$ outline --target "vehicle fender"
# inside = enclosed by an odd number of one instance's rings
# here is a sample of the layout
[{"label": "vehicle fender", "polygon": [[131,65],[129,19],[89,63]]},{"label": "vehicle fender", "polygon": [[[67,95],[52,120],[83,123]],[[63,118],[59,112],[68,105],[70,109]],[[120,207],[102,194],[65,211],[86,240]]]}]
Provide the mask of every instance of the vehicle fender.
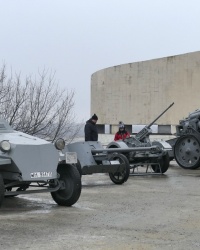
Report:
[{"label": "vehicle fender", "polygon": [[172,150],[172,146],[167,142],[162,140],[154,140],[156,141],[152,141],[152,145],[156,145],[160,147],[160,148],[169,151],[167,150]]},{"label": "vehicle fender", "polygon": [[114,141],[110,142],[107,146],[107,148],[128,148],[127,144],[124,142],[120,140],[118,141]]}]

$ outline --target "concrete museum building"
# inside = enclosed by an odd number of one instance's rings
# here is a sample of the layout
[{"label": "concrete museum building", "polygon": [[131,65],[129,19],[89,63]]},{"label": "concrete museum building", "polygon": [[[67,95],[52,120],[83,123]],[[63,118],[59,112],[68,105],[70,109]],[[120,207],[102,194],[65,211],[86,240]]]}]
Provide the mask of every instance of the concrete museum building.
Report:
[{"label": "concrete museum building", "polygon": [[158,119],[152,127],[153,133],[158,134],[171,134],[175,133],[175,127],[181,119],[187,117],[189,113],[200,108],[200,51],[190,53],[151,60],[118,65],[100,70],[92,74],[91,79],[91,114],[96,113],[98,116],[98,127],[99,133],[114,134],[118,129],[118,125],[119,121],[123,121],[126,125],[127,129],[132,133],[136,133],[145,125],[149,124],[173,102],[174,104],[163,116]]}]

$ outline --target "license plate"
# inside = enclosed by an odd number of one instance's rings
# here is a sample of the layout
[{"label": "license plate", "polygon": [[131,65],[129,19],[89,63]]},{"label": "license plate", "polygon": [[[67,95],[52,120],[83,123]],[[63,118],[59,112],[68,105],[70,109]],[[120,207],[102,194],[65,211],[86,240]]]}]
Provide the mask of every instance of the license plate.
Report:
[{"label": "license plate", "polygon": [[121,163],[117,160],[114,160],[109,162],[113,165],[119,164]]},{"label": "license plate", "polygon": [[52,177],[52,172],[32,172],[34,173],[30,173],[31,178],[37,178],[48,177]]},{"label": "license plate", "polygon": [[77,163],[77,153],[75,152],[66,152],[66,163],[72,164],[75,163],[73,164]]}]

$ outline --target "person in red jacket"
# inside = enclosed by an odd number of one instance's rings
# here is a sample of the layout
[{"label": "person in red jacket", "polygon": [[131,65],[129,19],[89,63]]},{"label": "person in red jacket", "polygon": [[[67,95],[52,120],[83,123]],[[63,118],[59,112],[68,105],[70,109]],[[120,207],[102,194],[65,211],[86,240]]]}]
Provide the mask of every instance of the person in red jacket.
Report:
[{"label": "person in red jacket", "polygon": [[114,141],[121,140],[123,140],[130,137],[130,133],[125,129],[125,127],[124,123],[120,121],[118,127],[119,125],[119,129],[117,133],[115,134]]}]

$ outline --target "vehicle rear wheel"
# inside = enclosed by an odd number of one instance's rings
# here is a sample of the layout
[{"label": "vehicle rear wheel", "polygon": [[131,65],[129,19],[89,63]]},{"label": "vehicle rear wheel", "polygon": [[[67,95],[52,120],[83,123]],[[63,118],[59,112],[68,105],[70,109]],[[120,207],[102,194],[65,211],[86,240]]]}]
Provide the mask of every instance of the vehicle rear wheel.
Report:
[{"label": "vehicle rear wheel", "polygon": [[116,154],[115,156],[110,159],[111,160],[117,160],[124,166],[122,171],[121,172],[109,173],[110,178],[112,181],[114,183],[119,185],[122,184],[128,180],[130,172],[130,168],[128,159],[122,154]]},{"label": "vehicle rear wheel", "polygon": [[52,197],[57,204],[63,206],[71,206],[76,203],[80,196],[81,192],[81,188],[82,188],[80,175],[76,167],[71,165],[62,165],[58,167],[58,172],[60,175],[59,180],[61,183],[61,189],[51,193]]},{"label": "vehicle rear wheel", "polygon": [[187,136],[183,136],[179,137],[175,144],[174,149],[174,153],[175,159],[179,166],[180,166],[185,169],[195,169],[199,167],[200,167],[200,143],[196,136],[192,135],[185,135]]},{"label": "vehicle rear wheel", "polygon": [[1,174],[0,175],[0,207],[2,204],[4,199],[4,195],[5,191],[3,178]]},{"label": "vehicle rear wheel", "polygon": [[162,156],[163,157],[159,160],[158,164],[155,164],[151,165],[152,168],[155,173],[164,173],[168,170],[169,166],[170,160],[168,153],[166,153],[166,154]]}]

